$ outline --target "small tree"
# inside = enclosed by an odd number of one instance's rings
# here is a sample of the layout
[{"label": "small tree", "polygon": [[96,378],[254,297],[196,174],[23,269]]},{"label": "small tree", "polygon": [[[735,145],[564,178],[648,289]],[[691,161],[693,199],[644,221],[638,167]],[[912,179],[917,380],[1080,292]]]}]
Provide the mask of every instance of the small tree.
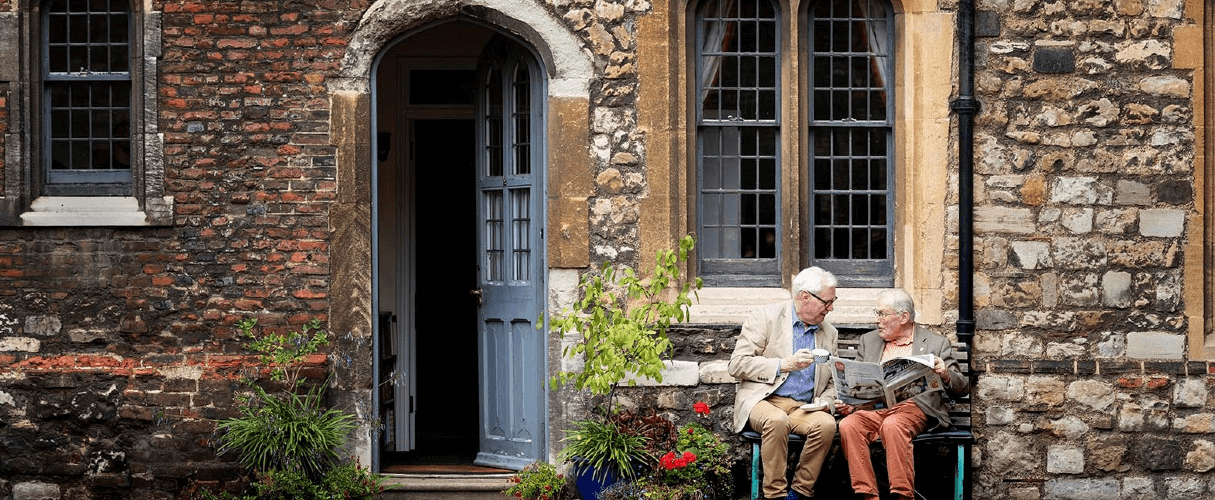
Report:
[{"label": "small tree", "polygon": [[[569,444],[562,453],[562,459],[569,459],[576,455],[598,467],[609,465],[628,476],[633,472],[629,458],[643,452],[643,437],[622,436],[610,418],[617,387],[627,379],[629,385],[635,385],[637,377],[646,377],[661,382],[665,358],[669,358],[672,347],[666,333],[671,323],[686,321],[692,302],[688,295],[703,287],[701,278],[687,279],[681,270],[694,246],[694,239],[691,235],[680,238],[678,250],[659,250],[653,275],[642,279],[631,267],[623,266],[617,271],[609,261],[603,264],[598,275],[582,276],[578,286],[582,296],[573,311],[567,309],[550,317],[550,328],[563,336],[576,335],[575,342],[563,349],[564,357],[585,359],[579,370],[559,371],[553,378],[554,387],[572,382],[576,389],[607,397],[598,414],[574,424],[577,428],[566,437]],[[599,458],[580,455],[589,450],[598,452]]]}]

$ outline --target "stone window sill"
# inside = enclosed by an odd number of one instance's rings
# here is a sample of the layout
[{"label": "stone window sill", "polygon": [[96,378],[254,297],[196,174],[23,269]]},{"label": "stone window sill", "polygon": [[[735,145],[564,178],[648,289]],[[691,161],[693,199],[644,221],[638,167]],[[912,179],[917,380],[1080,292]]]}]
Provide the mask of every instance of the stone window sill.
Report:
[{"label": "stone window sill", "polygon": [[[740,325],[755,308],[763,305],[790,300],[789,290],[779,288],[743,288],[708,287],[700,289],[690,309],[690,323],[699,324],[729,324]],[[838,300],[834,303],[834,310],[825,319],[838,326],[851,325],[873,325],[877,294],[886,288],[837,288]]]},{"label": "stone window sill", "polygon": [[166,197],[160,200],[150,199],[146,210],[141,210],[137,198],[131,197],[78,197],[44,196],[35,199],[27,210],[19,216],[21,226],[93,226],[102,227],[125,226],[163,226],[172,224],[172,197]]}]

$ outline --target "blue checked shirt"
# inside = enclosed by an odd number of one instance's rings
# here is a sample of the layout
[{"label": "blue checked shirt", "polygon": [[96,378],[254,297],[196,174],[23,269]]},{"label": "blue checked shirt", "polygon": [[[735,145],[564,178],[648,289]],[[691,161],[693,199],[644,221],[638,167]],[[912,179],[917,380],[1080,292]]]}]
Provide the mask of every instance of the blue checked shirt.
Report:
[{"label": "blue checked shirt", "polygon": [[[773,393],[800,401],[809,402],[813,400],[815,381],[815,367],[813,364],[802,371],[791,372],[783,384]],[[794,322],[793,331],[793,348],[794,352],[804,348],[812,351],[815,347],[815,335],[818,325],[806,325],[799,320]]]}]

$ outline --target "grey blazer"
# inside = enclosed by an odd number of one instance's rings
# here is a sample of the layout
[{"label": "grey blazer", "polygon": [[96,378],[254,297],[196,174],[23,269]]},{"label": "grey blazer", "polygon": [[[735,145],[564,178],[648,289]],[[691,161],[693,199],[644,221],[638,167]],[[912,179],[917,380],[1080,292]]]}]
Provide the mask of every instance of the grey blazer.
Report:
[{"label": "grey blazer", "polygon": [[[915,328],[913,340],[913,354],[917,355],[931,353],[943,359],[950,374],[950,380],[945,389],[954,395],[961,395],[969,392],[969,380],[960,370],[958,362],[952,355],[952,346],[948,338],[931,331],[917,324]],[[928,431],[950,426],[950,421],[941,391],[934,391],[916,396],[912,399],[925,415],[936,420],[935,424],[930,421]],[[863,335],[859,341],[857,361],[880,362],[885,342],[879,335],[876,329]]]},{"label": "grey blazer", "polygon": [[[744,322],[728,365],[729,374],[739,380],[734,408],[734,432],[741,432],[748,421],[750,412],[757,402],[771,395],[788,377],[788,373],[777,374],[781,358],[790,356],[794,353],[792,333],[795,314],[792,301],[759,307]],[[833,398],[835,394],[830,364],[815,365],[815,397],[827,396]],[[822,321],[815,335],[815,348],[827,349],[833,355],[837,355],[837,331],[828,321]]]}]

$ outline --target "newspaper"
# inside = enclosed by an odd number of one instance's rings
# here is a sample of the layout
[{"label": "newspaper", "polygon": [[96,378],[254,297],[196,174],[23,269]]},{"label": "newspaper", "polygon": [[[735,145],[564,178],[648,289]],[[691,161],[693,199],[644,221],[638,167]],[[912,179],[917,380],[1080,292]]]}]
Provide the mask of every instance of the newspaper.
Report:
[{"label": "newspaper", "polygon": [[831,359],[836,397],[840,402],[864,409],[890,407],[924,393],[945,390],[940,378],[933,370],[935,355],[929,354],[893,358],[881,364],[851,360],[833,356]]}]

